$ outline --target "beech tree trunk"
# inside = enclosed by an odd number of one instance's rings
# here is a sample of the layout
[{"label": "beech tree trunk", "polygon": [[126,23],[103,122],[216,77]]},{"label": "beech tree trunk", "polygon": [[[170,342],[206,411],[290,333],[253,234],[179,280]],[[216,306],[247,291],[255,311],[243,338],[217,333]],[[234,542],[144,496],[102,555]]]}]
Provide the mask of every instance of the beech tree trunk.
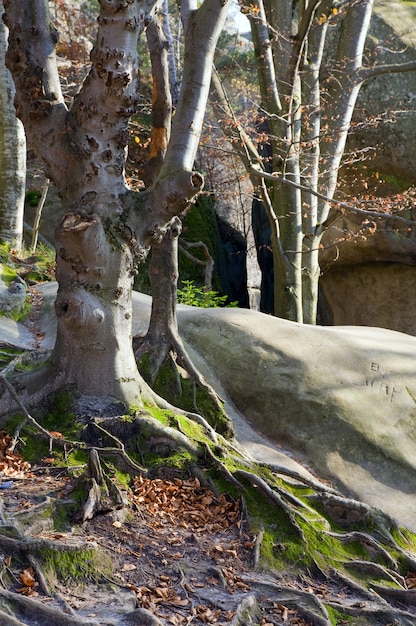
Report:
[{"label": "beech tree trunk", "polygon": [[[261,92],[273,147],[273,171],[278,175],[275,183],[270,179],[270,202],[279,221],[280,259],[274,262],[274,313],[278,316],[300,322],[316,323],[319,271],[318,250],[330,207],[330,200],[334,197],[339,168],[356,100],[362,80],[359,71],[372,9],[372,0],[360,0],[340,9],[334,8],[331,0],[315,0],[299,7],[289,0],[277,11],[275,0],[259,0],[254,3],[258,10],[249,14],[256,47],[256,60]],[[331,87],[321,88],[322,67],[329,23],[338,36],[338,52],[328,73],[332,78],[327,81]],[[328,200],[317,199],[316,193],[326,196]],[[327,51],[327,68],[332,54]],[[272,241],[272,250],[278,246]]]},{"label": "beech tree trunk", "polygon": [[158,6],[156,0],[100,1],[97,41],[91,54],[92,67],[69,111],[63,99],[56,67],[54,50],[56,35],[49,20],[47,0],[5,0],[6,21],[11,31],[7,62],[15,80],[17,92],[17,111],[45,167],[45,173],[57,186],[63,207],[63,217],[56,233],[57,278],[59,285],[55,308],[58,321],[57,339],[51,362],[56,385],[73,385],[82,395],[118,398],[137,405],[141,403],[144,384],[138,372],[132,347],[131,324],[131,294],[136,267],[145,257],[151,245],[161,240],[172,217],[184,210],[203,187],[203,177],[192,169],[201,130],[208,92],[213,52],[228,9],[217,0],[207,0],[195,11],[185,3],[191,14],[186,40],[188,70],[177,108],[174,130],[175,141],[168,146],[164,136],[166,156],[159,175],[150,187],[141,193],[130,190],[125,181],[124,170],[128,120],[135,111],[138,95],[139,61],[137,57],[138,38],[155,17]]},{"label": "beech tree trunk", "polygon": [[[14,106],[15,87],[10,72],[5,65],[8,35],[8,30],[4,23],[0,20],[0,162],[0,240],[7,242],[19,252],[22,244],[26,173],[26,140],[22,122],[17,118]],[[3,14],[3,2],[0,0],[0,13]]]}]

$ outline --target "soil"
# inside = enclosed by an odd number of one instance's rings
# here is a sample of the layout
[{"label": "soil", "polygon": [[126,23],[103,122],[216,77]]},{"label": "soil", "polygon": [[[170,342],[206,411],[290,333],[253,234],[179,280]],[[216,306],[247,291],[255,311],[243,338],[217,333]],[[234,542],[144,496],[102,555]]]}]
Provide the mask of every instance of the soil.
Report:
[{"label": "soil", "polygon": [[[21,539],[30,542],[48,541],[59,547],[66,545],[89,545],[99,550],[100,558],[92,576],[55,580],[53,591],[43,588],[41,571],[22,555],[11,554],[6,547],[0,548],[2,555],[1,586],[33,602],[31,612],[22,618],[17,610],[18,624],[30,626],[79,624],[108,626],[147,625],[154,626],[199,624],[272,626],[279,624],[305,626],[333,623],[323,619],[311,619],[304,601],[305,597],[319,608],[320,600],[331,605],[372,612],[372,601],[336,579],[282,576],[262,571],[256,560],[256,537],[249,531],[242,503],[225,496],[218,496],[201,486],[197,478],[137,478],[127,496],[126,504],[118,510],[100,514],[82,524],[76,524],[59,533],[55,530],[50,517],[41,514],[54,501],[69,506],[75,482],[66,469],[48,467],[49,459],[45,459],[39,467],[14,467],[15,478],[3,480],[1,494],[2,527],[18,526]],[[386,624],[374,615],[373,621],[363,622],[358,618],[349,623]],[[53,611],[50,618],[43,610]],[[60,622],[59,615],[70,621]]]},{"label": "soil", "polygon": [[[352,593],[330,582],[296,578],[283,580],[277,575],[266,574],[255,567],[256,538],[248,530],[242,505],[224,496],[217,496],[199,484],[198,479],[136,479],[125,506],[116,511],[96,515],[93,519],[62,532],[52,529],[51,519],[42,516],[42,505],[57,499],[69,503],[74,480],[65,470],[40,466],[26,471],[1,492],[3,525],[18,524],[23,530],[29,517],[32,524],[23,531],[25,540],[46,540],[62,545],[88,542],[101,551],[103,567],[98,566],[93,577],[88,581],[71,579],[56,581],[54,592],[47,595],[39,583],[39,576],[28,561],[10,555],[7,549],[1,549],[3,566],[1,581],[11,592],[27,596],[36,602],[82,619],[80,623],[107,626],[130,624],[180,625],[185,624],[295,624],[302,626],[313,626],[296,606],[282,603],[272,585],[284,585],[288,590],[312,592],[319,598],[338,602]],[[242,606],[259,603],[258,615],[238,621]],[[24,624],[39,624],[39,617],[34,610],[32,619],[26,616]],[[350,602],[360,602],[359,598],[349,597]],[[31,509],[40,513],[31,517]]]}]

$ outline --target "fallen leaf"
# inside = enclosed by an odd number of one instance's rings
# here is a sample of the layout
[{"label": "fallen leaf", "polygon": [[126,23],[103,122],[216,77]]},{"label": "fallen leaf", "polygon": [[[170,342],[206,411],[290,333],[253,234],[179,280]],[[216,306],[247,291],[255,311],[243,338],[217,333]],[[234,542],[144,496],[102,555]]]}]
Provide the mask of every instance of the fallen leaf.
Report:
[{"label": "fallen leaf", "polygon": [[121,569],[122,572],[133,571],[137,569],[136,565],[127,563],[124,563]]},{"label": "fallen leaf", "polygon": [[27,587],[33,587],[35,583],[34,571],[33,568],[29,568],[24,570],[19,574],[19,578],[22,583]]},{"label": "fallen leaf", "polygon": [[50,464],[54,464],[55,462],[55,458],[51,457],[46,457],[42,459],[42,462],[49,465]]}]

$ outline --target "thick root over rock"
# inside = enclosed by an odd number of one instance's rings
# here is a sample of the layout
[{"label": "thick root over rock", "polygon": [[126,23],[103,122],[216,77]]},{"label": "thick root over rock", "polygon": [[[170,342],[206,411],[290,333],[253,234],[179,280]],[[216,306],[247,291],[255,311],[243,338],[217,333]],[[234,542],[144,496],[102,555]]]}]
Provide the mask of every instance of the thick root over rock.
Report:
[{"label": "thick root over rock", "polygon": [[[54,607],[41,604],[32,611],[38,622],[69,625],[98,623],[93,618],[89,621],[56,595],[44,552],[74,554],[82,550],[96,550],[85,538],[85,532],[100,535],[105,519],[111,534],[121,533],[109,553],[119,555],[122,543],[132,534],[124,520],[130,516],[130,525],[142,521],[151,537],[147,551],[132,542],[124,554],[136,559],[105,575],[99,565],[92,564],[97,580],[121,587],[135,598],[136,606],[120,612],[120,617],[99,623],[120,626],[131,623],[167,626],[174,615],[178,623],[205,623],[210,614],[214,623],[238,626],[263,623],[283,624],[296,617],[303,626],[329,626],[353,619],[355,626],[410,625],[415,623],[416,535],[399,527],[387,516],[343,495],[331,487],[283,468],[257,463],[219,434],[213,439],[205,425],[171,409],[148,408],[125,415],[85,415],[77,421],[77,440],[73,431],[58,432],[61,413],[54,424],[46,417],[39,421],[21,406],[23,417],[14,440],[14,449],[22,438],[39,436],[62,465],[62,472],[68,471],[71,455],[84,455],[84,472],[79,479],[72,479],[72,506],[77,500],[79,527],[73,526],[73,516],[67,520],[72,542],[53,539],[54,528],[49,529],[49,538],[35,536],[28,524],[24,534],[17,526],[18,516],[1,515],[0,544],[5,564],[10,556],[21,561],[23,567],[33,567],[43,595],[53,597]],[[37,601],[11,591],[17,587],[5,565],[0,592],[0,623],[23,626],[35,624],[27,609]],[[218,522],[209,523],[215,511],[219,518],[232,502],[234,543],[218,541]],[[147,489],[135,500],[127,483],[139,474],[157,485],[155,489]],[[187,561],[187,551],[200,542],[205,546],[205,572],[201,581],[202,562]],[[161,568],[158,583],[135,582],[145,573],[148,561]],[[67,506],[57,500],[32,511],[42,515],[49,510],[53,525],[57,509]],[[190,524],[203,511],[204,533],[190,530]],[[181,509],[189,500],[190,488],[194,497],[186,518],[180,517]],[[125,478],[124,492],[120,488],[117,473]],[[210,608],[204,613],[198,608],[204,603]],[[90,584],[86,575],[83,584]]]}]

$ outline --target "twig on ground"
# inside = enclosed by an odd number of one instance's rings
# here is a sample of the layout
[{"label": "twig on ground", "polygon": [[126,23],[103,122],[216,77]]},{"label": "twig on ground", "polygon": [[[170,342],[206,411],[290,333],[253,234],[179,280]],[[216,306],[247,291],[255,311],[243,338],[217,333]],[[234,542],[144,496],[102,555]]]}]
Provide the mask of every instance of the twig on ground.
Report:
[{"label": "twig on ground", "polygon": [[264,529],[262,526],[258,532],[255,538],[254,552],[253,557],[253,567],[256,571],[257,570],[259,565],[260,559],[260,552],[263,539],[264,535]]}]

